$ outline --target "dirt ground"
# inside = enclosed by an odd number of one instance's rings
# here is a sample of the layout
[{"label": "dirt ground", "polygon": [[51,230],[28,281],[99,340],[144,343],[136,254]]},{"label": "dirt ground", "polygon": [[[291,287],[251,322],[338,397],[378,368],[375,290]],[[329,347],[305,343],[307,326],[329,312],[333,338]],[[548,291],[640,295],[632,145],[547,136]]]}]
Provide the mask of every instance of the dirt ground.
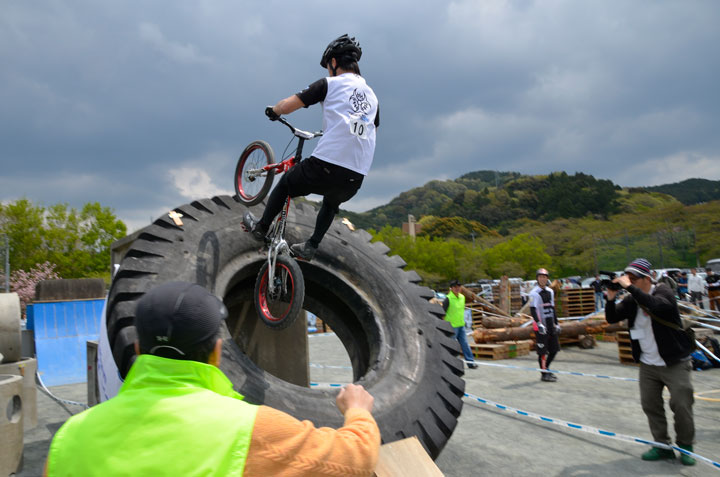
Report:
[{"label": "dirt ground", "polygon": [[[695,467],[683,467],[678,461],[644,462],[639,458],[648,446],[613,439],[556,425],[494,408],[467,398],[456,429],[436,463],[447,477],[460,477],[482,475],[505,476],[627,476],[631,475],[660,476],[676,475],[691,476],[715,475],[718,470],[699,461]],[[651,439],[646,419],[640,407],[637,382],[560,374],[557,383],[541,382],[537,371],[482,365],[477,369],[466,370],[466,392],[501,404],[548,417],[644,439]],[[24,468],[17,476],[40,476],[52,435],[72,413],[80,412],[78,407],[58,404],[39,391],[38,396],[39,426],[25,432]],[[572,346],[563,347],[552,366],[556,370],[622,377],[637,378],[637,367],[619,364],[616,343],[598,343],[597,348],[585,350]],[[348,357],[335,335],[314,336],[310,341],[310,355],[312,380],[319,383],[347,383],[351,378]],[[696,430],[695,452],[715,461],[720,461],[720,402],[696,398],[694,409]],[[693,372],[693,381],[696,393],[720,390],[720,369]],[[64,399],[87,402],[85,383],[52,387],[51,392]],[[532,368],[537,366],[536,354],[505,360],[482,362]],[[673,418],[666,405],[671,428]],[[720,398],[720,392],[706,397]],[[323,364],[340,368],[322,368]]]}]

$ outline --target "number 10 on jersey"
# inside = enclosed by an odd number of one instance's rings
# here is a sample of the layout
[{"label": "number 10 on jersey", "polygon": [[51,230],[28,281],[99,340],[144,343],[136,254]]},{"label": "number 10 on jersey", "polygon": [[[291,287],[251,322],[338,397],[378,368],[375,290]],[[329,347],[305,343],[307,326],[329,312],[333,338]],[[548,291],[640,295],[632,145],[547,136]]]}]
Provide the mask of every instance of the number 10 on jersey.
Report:
[{"label": "number 10 on jersey", "polygon": [[350,133],[362,139],[367,139],[368,135],[368,128],[367,124],[363,121],[359,120],[354,120],[350,122]]}]

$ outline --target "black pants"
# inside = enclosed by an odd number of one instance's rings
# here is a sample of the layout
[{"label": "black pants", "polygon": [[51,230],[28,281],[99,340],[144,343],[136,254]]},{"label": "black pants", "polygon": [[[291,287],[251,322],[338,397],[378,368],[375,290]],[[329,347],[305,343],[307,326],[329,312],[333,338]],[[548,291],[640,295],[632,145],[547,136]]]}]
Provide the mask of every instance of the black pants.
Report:
[{"label": "black pants", "polygon": [[268,228],[281,210],[288,196],[292,197],[305,196],[311,194],[318,194],[323,196],[323,202],[317,217],[315,229],[308,242],[316,248],[329,228],[342,203],[353,197],[361,187],[364,176],[349,169],[326,162],[311,156],[301,162],[283,175],[270,195],[267,205],[260,222],[264,228]]},{"label": "black pants", "polygon": [[550,333],[542,334],[536,333],[536,349],[538,356],[538,361],[541,369],[549,369],[550,365],[560,348],[558,335],[555,333]]}]

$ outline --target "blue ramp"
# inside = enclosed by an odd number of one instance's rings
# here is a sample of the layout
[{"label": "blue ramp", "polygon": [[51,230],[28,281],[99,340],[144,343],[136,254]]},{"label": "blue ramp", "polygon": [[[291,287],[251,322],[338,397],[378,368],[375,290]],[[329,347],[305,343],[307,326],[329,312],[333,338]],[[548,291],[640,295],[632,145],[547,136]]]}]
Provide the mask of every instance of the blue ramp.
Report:
[{"label": "blue ramp", "polygon": [[94,300],[83,300],[35,303],[28,306],[27,321],[27,328],[33,330],[39,371],[44,383],[49,386],[87,382],[86,340],[98,340],[104,299]]}]

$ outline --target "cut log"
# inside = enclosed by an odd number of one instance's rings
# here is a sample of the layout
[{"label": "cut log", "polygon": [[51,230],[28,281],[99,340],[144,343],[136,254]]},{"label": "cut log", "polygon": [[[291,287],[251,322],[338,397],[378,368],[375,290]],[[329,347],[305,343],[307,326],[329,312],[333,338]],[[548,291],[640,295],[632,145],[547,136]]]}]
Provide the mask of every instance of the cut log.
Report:
[{"label": "cut log", "polygon": [[[588,321],[561,324],[561,337],[577,337],[582,335],[606,333],[627,330],[626,322],[610,324],[604,321],[594,320]],[[534,332],[531,325],[526,327],[520,327],[489,329],[478,329],[473,332],[473,338],[476,343],[486,343],[499,341],[516,340],[522,340],[534,338]]]},{"label": "cut log", "polygon": [[520,326],[528,321],[528,318],[522,317],[510,318],[491,316],[483,316],[482,321],[482,325],[486,328],[498,328],[515,327]]}]

